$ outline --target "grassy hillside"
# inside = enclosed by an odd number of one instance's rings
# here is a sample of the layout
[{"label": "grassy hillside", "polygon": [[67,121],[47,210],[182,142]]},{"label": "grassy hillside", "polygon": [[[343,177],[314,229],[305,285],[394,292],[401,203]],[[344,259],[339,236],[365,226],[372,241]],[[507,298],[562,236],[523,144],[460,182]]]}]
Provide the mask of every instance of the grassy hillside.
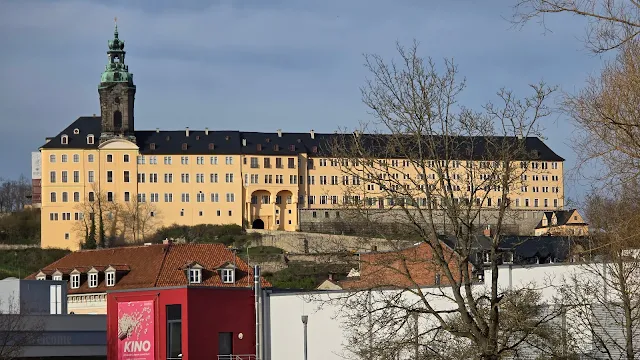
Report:
[{"label": "grassy hillside", "polygon": [[0,279],[11,277],[23,278],[45,266],[57,260],[71,252],[67,250],[53,249],[27,248],[29,249],[11,250],[0,250]]}]

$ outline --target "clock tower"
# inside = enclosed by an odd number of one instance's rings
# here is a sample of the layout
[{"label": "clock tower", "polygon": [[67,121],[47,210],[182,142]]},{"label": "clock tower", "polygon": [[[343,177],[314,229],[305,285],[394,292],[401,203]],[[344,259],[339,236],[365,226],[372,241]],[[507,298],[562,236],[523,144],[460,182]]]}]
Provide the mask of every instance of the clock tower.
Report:
[{"label": "clock tower", "polygon": [[101,119],[101,128],[100,143],[115,138],[125,138],[135,142],[134,123],[134,102],[136,87],[133,82],[133,75],[128,71],[128,67],[125,63],[124,41],[119,39],[118,34],[117,24],[116,22],[114,33],[114,38],[108,41],[108,63],[101,77],[101,81],[98,89],[100,101]]}]

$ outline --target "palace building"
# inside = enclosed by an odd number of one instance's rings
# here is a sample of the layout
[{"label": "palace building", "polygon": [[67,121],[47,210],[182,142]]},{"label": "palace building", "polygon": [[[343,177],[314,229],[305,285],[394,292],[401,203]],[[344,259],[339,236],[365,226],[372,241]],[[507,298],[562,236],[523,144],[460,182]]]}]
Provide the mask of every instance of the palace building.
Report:
[{"label": "palace building", "polygon": [[[108,42],[108,61],[99,85],[100,115],[80,117],[41,147],[42,246],[78,249],[89,230],[87,217],[95,218],[99,211],[105,221],[124,215],[124,222],[135,216],[137,223],[154,222],[164,225],[179,224],[236,224],[249,228],[289,231],[318,229],[318,224],[340,217],[339,208],[344,196],[343,185],[361,184],[359,177],[346,175],[328,152],[326,146],[337,134],[273,132],[269,133],[183,129],[178,131],[150,130],[136,130],[134,108],[136,89],[131,72],[125,62],[124,42],[119,38],[116,26],[113,39]],[[563,160],[537,137],[524,138],[527,150],[536,151],[535,174],[530,175],[531,184],[515,190],[511,207],[539,214],[530,216],[538,222],[542,211],[553,211],[564,207]],[[375,208],[394,206],[385,199],[363,196]],[[113,210],[110,204],[123,204],[123,208],[143,209],[144,214]],[[500,195],[496,192],[495,198],[484,201],[481,206],[495,207]],[[112,232],[121,225],[105,224],[105,232]],[[88,212],[86,203],[93,203]]]}]

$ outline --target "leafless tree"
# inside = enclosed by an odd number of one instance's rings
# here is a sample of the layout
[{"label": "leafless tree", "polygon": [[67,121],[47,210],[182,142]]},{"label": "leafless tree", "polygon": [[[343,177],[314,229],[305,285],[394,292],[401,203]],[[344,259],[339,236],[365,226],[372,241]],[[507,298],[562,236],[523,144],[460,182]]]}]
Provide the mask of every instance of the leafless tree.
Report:
[{"label": "leafless tree", "polygon": [[[83,215],[75,224],[75,230],[79,238],[84,239],[85,243],[92,242],[90,239],[93,230],[93,240],[98,247],[110,247],[117,235],[117,227],[118,215],[121,211],[119,204],[114,201],[109,200],[106,193],[102,191],[97,183],[91,185],[91,189],[84,200],[76,205],[76,210]],[[88,247],[93,249],[93,246]]]},{"label": "leafless tree", "polygon": [[614,197],[606,197],[598,194],[589,196],[586,214],[595,230],[591,240],[593,245],[588,257],[593,261],[581,265],[578,272],[572,273],[561,287],[562,301],[570,308],[568,320],[573,324],[583,343],[593,343],[593,349],[587,348],[584,354],[595,358],[624,359],[630,360],[640,358],[640,293],[640,208],[640,198],[637,191],[637,184],[624,186],[621,192]]},{"label": "leafless tree", "polygon": [[544,26],[546,16],[556,14],[566,14],[586,19],[588,24],[584,41],[588,48],[596,53],[601,53],[618,48],[630,41],[636,39],[640,33],[640,2],[636,0],[518,0],[512,21],[517,25],[523,25],[532,20],[537,20]]},{"label": "leafless tree", "polygon": [[41,332],[43,328],[43,323],[29,316],[27,310],[22,309],[13,296],[10,296],[4,301],[0,298],[0,360],[11,360],[20,358],[25,346],[36,344]]},{"label": "leafless tree", "polygon": [[142,201],[142,199],[136,197],[122,204],[121,222],[122,232],[126,242],[131,242],[136,243],[142,241],[146,241],[147,236],[151,235],[157,228],[160,224],[160,215],[156,206],[152,202]]},{"label": "leafless tree", "polygon": [[[366,56],[366,65],[372,77],[362,89],[363,100],[375,119],[351,134],[340,136],[324,151],[329,154],[329,163],[320,165],[338,168],[331,183],[342,181],[344,211],[340,212],[344,221],[353,223],[373,234],[387,238],[388,249],[400,251],[403,243],[394,239],[410,237],[429,247],[430,258],[424,260],[441,278],[446,290],[425,290],[419,279],[408,268],[406,259],[397,259],[385,269],[395,272],[404,279],[392,292],[376,292],[374,310],[365,313],[378,317],[380,339],[391,352],[390,333],[401,334],[403,320],[414,314],[433,324],[428,331],[436,331],[469,344],[478,359],[496,359],[514,352],[534,336],[537,326],[554,317],[548,314],[525,321],[511,322],[510,339],[503,338],[509,317],[528,317],[523,314],[506,315],[504,309],[509,294],[498,287],[498,266],[502,261],[499,246],[506,219],[511,216],[512,198],[525,183],[523,176],[540,155],[527,146],[540,135],[540,121],[551,113],[545,102],[554,89],[542,84],[532,85],[533,95],[518,99],[511,91],[503,89],[498,92],[499,103],[489,103],[479,112],[458,105],[458,99],[466,84],[458,79],[458,69],[452,61],[446,61],[442,70],[430,59],[426,60],[418,55],[418,44],[408,48],[398,46],[401,61],[388,63],[376,55]],[[473,273],[477,236],[486,223],[491,225],[488,267],[492,274],[480,291]],[[349,309],[367,308],[366,290],[348,293],[342,303]],[[447,247],[441,240],[440,235],[446,232],[456,241]],[[374,354],[383,354],[373,336],[369,338]],[[401,234],[389,234],[389,223],[394,223]],[[379,289],[378,282],[369,285],[369,290]],[[371,353],[369,359],[385,358]],[[329,178],[319,180],[328,185]]]},{"label": "leafless tree", "polygon": [[22,210],[24,206],[30,203],[30,200],[26,197],[31,194],[31,183],[26,177],[22,176],[15,180],[4,179],[0,178],[0,213]]},{"label": "leafless tree", "polygon": [[575,151],[578,156],[579,167],[590,171],[594,165],[599,169],[593,179],[600,189],[605,186],[615,186],[622,182],[635,181],[640,175],[640,106],[640,39],[629,41],[621,47],[615,59],[606,63],[599,77],[590,77],[585,88],[576,95],[566,95],[563,107],[576,124],[577,129],[573,141]]}]

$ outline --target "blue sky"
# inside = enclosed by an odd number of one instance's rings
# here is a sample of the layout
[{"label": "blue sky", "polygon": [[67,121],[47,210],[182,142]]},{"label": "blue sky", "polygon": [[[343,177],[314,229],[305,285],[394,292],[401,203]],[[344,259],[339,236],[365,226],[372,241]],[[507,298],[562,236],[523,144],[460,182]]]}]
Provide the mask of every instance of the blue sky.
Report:
[{"label": "blue sky", "polygon": [[[253,131],[307,131],[330,132],[343,127],[356,128],[359,122],[371,120],[361,102],[359,89],[368,75],[363,66],[363,53],[375,53],[387,58],[395,57],[395,41],[409,45],[415,37],[421,44],[421,54],[436,59],[453,58],[469,84],[461,99],[464,105],[476,108],[494,98],[498,88],[507,87],[525,96],[529,84],[543,80],[570,92],[580,89],[588,75],[598,72],[603,60],[588,53],[579,39],[584,33],[584,22],[569,16],[557,16],[547,20],[548,32],[535,23],[514,30],[508,21],[514,1],[334,0],[256,0],[182,1],[160,0],[99,1],[5,0],[0,3],[0,116],[3,138],[0,142],[0,177],[30,176],[30,152],[37,150],[47,136],[55,135],[79,116],[99,113],[97,86],[106,61],[106,42],[112,35],[114,16],[118,17],[120,36],[126,42],[127,60],[137,85],[136,104],[136,125],[138,129],[181,129],[185,127]],[[568,143],[573,127],[566,118],[558,115],[545,124],[545,136],[551,148],[567,159],[566,169],[573,166],[575,156]],[[585,188],[569,179],[566,184],[568,198],[580,198]]]}]

